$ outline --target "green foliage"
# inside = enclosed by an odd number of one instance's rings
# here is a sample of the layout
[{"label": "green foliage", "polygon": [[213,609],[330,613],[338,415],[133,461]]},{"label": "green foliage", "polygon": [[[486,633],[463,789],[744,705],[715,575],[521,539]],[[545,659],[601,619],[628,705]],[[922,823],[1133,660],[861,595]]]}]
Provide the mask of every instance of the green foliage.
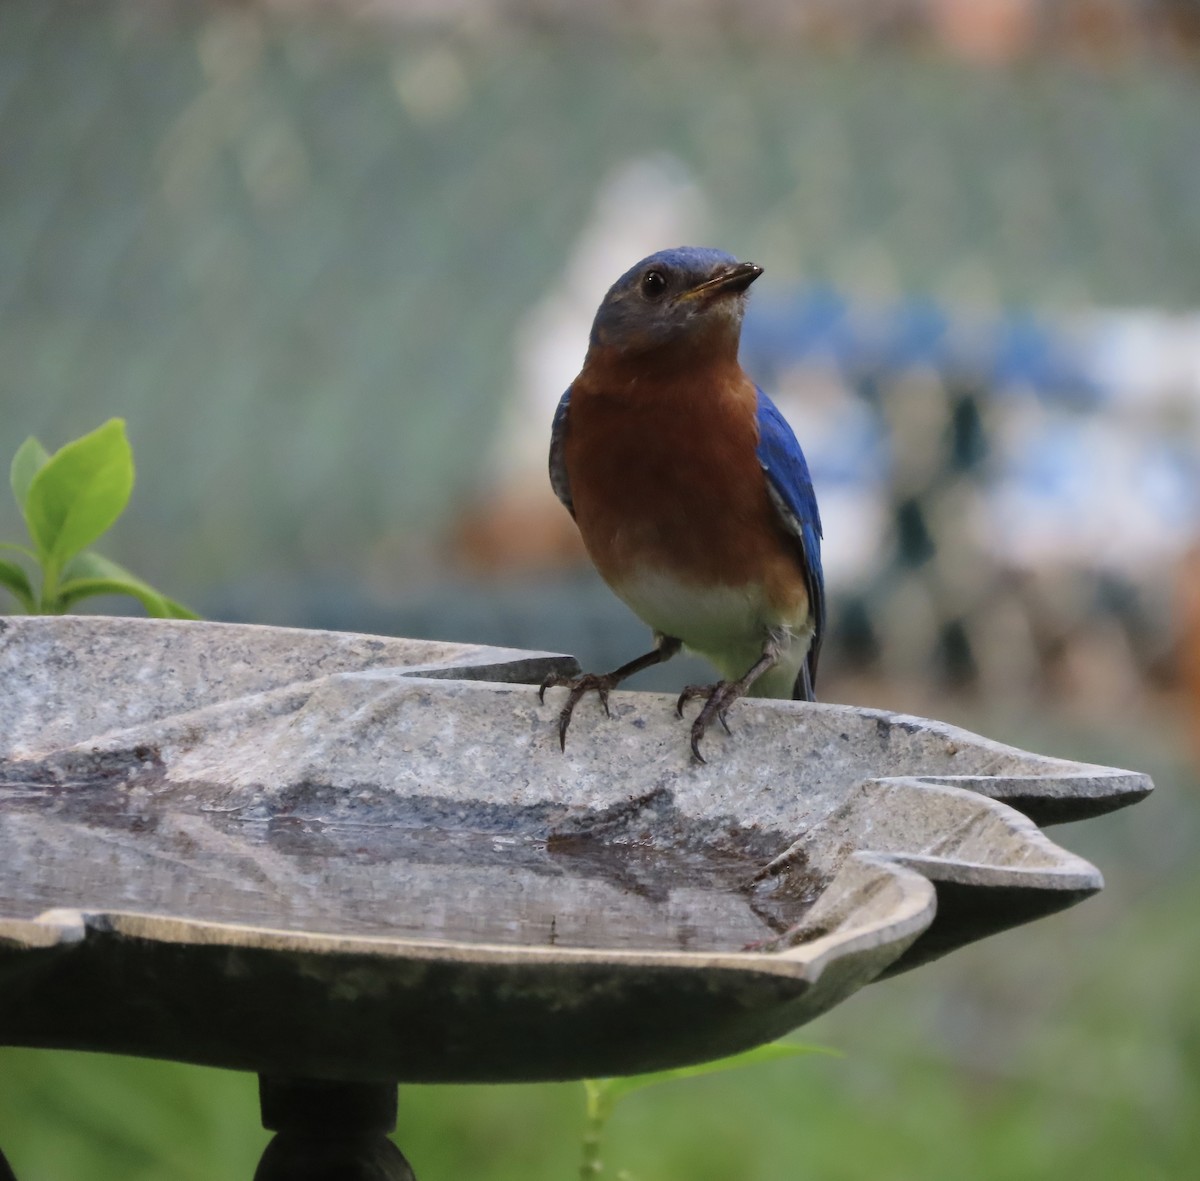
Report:
[{"label": "green foliage", "polygon": [[[583,1156],[580,1172],[582,1181],[600,1176],[603,1171],[600,1148],[604,1129],[618,1102],[628,1094],[650,1086],[725,1072],[772,1061],[817,1053],[833,1054],[837,1052],[826,1048],[793,1043],[777,1042],[760,1046],[738,1054],[689,1066],[630,1076],[584,1080],[587,1117],[583,1140]],[[623,1169],[618,1175],[618,1181],[633,1181],[632,1176]]]},{"label": "green foliage", "polygon": [[[135,480],[134,463],[123,420],[115,418],[50,455],[38,440],[31,436],[17,450],[10,469],[10,485],[23,517],[32,547],[0,542],[0,549],[20,555],[24,563],[0,557],[0,581],[26,613],[63,614],[86,598],[110,593],[135,597],[152,617],[197,618],[193,612],[165,596],[112,561],[88,548],[115,524],[128,503]],[[25,566],[34,566],[40,574],[40,586],[36,588]]]}]

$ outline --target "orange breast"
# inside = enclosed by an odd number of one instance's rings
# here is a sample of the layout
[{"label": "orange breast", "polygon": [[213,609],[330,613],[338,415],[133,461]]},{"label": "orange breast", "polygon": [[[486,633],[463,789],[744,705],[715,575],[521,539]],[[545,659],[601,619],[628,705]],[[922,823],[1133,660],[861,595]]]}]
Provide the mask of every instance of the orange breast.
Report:
[{"label": "orange breast", "polygon": [[577,521],[587,549],[603,577],[617,590],[640,570],[664,570],[677,580],[699,586],[738,587],[752,585],[785,617],[807,607],[802,568],[795,540],[787,535],[769,498],[765,477],[757,458],[756,391],[738,366],[731,371],[706,374],[703,382],[682,372],[669,381],[613,388],[582,378],[573,386],[565,458]]}]

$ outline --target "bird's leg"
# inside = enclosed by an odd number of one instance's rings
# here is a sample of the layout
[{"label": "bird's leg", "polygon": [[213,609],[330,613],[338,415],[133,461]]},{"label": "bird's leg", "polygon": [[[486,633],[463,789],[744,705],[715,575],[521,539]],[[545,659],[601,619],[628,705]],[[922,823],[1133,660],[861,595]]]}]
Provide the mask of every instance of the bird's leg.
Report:
[{"label": "bird's leg", "polygon": [[680,694],[676,706],[678,717],[683,718],[683,706],[692,699],[700,697],[706,698],[705,704],[691,727],[691,747],[694,757],[701,763],[706,762],[699,750],[699,743],[714,717],[718,718],[728,733],[726,713],[730,705],[747,693],[755,681],[778,663],[781,653],[779,641],[771,636],[764,645],[761,656],[743,676],[735,681],[721,681],[708,685],[689,685]]},{"label": "bird's leg", "polygon": [[675,637],[659,636],[654,649],[606,674],[585,673],[575,677],[568,677],[554,673],[546,677],[539,688],[539,700],[543,702],[546,689],[556,686],[564,686],[570,690],[567,700],[559,714],[558,727],[561,748],[565,750],[566,733],[575,707],[587,692],[595,689],[607,716],[608,710],[608,698],[610,691],[629,676],[670,659],[680,651],[683,643]]}]

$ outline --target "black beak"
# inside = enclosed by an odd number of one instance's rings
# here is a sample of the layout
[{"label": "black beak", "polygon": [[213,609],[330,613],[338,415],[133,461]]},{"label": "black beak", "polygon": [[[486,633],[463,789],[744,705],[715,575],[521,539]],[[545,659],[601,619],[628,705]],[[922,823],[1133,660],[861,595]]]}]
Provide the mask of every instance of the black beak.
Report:
[{"label": "black beak", "polygon": [[746,262],[737,264],[723,271],[686,292],[685,298],[730,294],[744,292],[763,272],[763,268],[753,263]]}]

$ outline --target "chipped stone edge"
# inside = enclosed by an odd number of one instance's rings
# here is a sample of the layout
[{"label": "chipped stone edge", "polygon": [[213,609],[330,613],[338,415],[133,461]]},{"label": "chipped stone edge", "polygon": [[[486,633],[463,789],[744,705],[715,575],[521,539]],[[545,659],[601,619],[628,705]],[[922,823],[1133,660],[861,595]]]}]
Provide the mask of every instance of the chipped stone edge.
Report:
[{"label": "chipped stone edge", "polygon": [[[329,956],[374,956],[394,962],[433,961],[471,965],[550,967],[569,965],[605,966],[617,972],[628,969],[722,970],[784,976],[816,985],[829,964],[858,954],[872,960],[867,979],[872,979],[903,954],[932,923],[937,908],[934,885],[920,873],[894,860],[867,853],[852,854],[824,893],[839,921],[834,931],[782,951],[698,953],[629,949],[539,948],[489,943],[395,939],[382,936],[338,936],[128,912],[51,909],[31,920],[0,919],[0,949],[23,950],[66,948],[90,938],[114,936],[160,943],[252,949],[318,957],[328,964]],[[853,903],[856,896],[876,897],[886,891],[894,895],[885,914],[865,917]]]},{"label": "chipped stone edge", "polygon": [[[173,918],[135,912],[95,912],[56,908],[30,920],[0,918],[0,945],[31,949],[70,945],[95,934],[115,934],[166,942],[284,949],[304,954],[370,954],[403,959],[532,964],[595,963],[696,969],[719,968],[802,977],[814,984],[831,960],[874,948],[895,950],[880,962],[881,971],[931,925],[936,907],[935,882],[1089,892],[1102,888],[1102,876],[1091,864],[1051,843],[1032,821],[981,786],[1050,787],[1057,797],[1088,784],[1144,794],[1153,786],[1145,775],[1026,752],[945,723],[894,712],[820,703],[814,708],[835,713],[846,710],[935,731],[950,741],[965,741],[1045,766],[1048,774],[1010,777],[966,776],[901,777],[923,789],[969,795],[975,807],[997,811],[1014,838],[1052,851],[1059,868],[1026,868],[896,851],[859,850],[847,857],[823,894],[834,910],[846,893],[844,879],[870,869],[900,887],[900,897],[888,916],[857,923],[843,915],[835,930],[783,950],[710,953],[562,948],[544,949],[495,944],[371,937],[342,937],[248,925]],[[445,680],[485,680],[502,671],[535,681],[549,671],[570,671],[578,662],[566,655],[434,640],[452,650],[447,664],[378,666],[361,674]],[[403,643],[399,637],[355,637]]]},{"label": "chipped stone edge", "polygon": [[[913,779],[909,781],[918,788],[967,796],[974,806],[999,818],[1016,841],[1032,843],[1053,854],[1059,866],[1027,868],[902,852],[859,851],[849,855],[828,885],[818,906],[827,906],[838,923],[832,931],[778,951],[699,952],[628,949],[543,948],[463,941],[399,939],[382,936],[339,936],[266,927],[175,918],[137,912],[51,909],[31,920],[0,919],[0,947],[29,950],[67,947],[94,936],[112,936],[186,945],[249,948],[318,957],[367,955],[395,961],[439,961],[445,963],[537,966],[602,965],[614,969],[726,970],[792,977],[816,986],[829,964],[856,955],[871,955],[871,980],[902,955],[935,920],[937,882],[1075,892],[1100,890],[1104,880],[1087,861],[1056,846],[1028,819],[1003,803],[960,788]],[[887,889],[895,894],[883,916],[853,907],[856,890],[876,897]]]}]

